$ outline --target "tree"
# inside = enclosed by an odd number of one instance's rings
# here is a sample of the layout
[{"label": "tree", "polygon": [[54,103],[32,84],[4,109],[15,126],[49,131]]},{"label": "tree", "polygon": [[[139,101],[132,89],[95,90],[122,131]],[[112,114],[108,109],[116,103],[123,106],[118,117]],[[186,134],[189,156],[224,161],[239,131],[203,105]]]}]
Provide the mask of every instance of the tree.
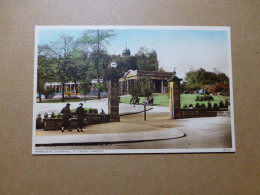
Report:
[{"label": "tree", "polygon": [[136,61],[137,61],[138,69],[139,70],[156,71],[158,71],[158,63],[157,56],[155,55],[150,55],[148,49],[144,47],[140,47],[138,53]]},{"label": "tree", "polygon": [[105,91],[107,94],[108,90],[108,83],[106,82],[102,83],[96,83],[96,88],[100,90]]},{"label": "tree", "polygon": [[80,92],[79,91],[78,86],[79,82],[84,81],[86,78],[89,67],[88,53],[86,53],[75,48],[74,48],[71,53],[71,58],[72,62],[70,66],[68,68],[68,76],[70,79],[75,85],[76,93]]},{"label": "tree", "polygon": [[150,87],[151,87],[150,82],[150,78],[146,76],[144,77],[139,79],[135,81],[132,93],[132,96],[141,97],[147,97],[151,95],[152,93]]},{"label": "tree", "polygon": [[229,79],[227,75],[223,73],[219,73],[218,75],[217,73],[217,78],[219,83],[223,83],[229,85]]},{"label": "tree", "polygon": [[76,47],[76,43],[73,36],[71,36],[64,34],[62,34],[58,36],[58,40],[50,43],[49,48],[50,51],[49,52],[51,55],[57,57],[55,58],[62,57],[66,57],[71,54],[72,50]]},{"label": "tree", "polygon": [[137,55],[140,56],[144,56],[149,57],[150,55],[149,56],[149,51],[146,47],[142,46],[141,46],[138,51]]},{"label": "tree", "polygon": [[71,53],[75,47],[76,46],[76,42],[74,41],[74,37],[64,34],[60,35],[59,34],[58,40],[53,42],[52,41],[50,45],[48,45],[48,52],[53,56],[56,58],[57,67],[57,71],[59,76],[59,81],[61,82],[62,86],[62,99],[63,103],[65,101],[64,99],[65,83],[70,81],[71,77],[70,70],[73,63],[71,55]]},{"label": "tree", "polygon": [[229,83],[229,78],[223,73],[216,73],[208,71],[202,68],[201,68],[197,70],[192,70],[186,73],[186,75],[184,85],[184,89],[188,91],[197,90],[202,88],[206,88],[207,85],[212,87],[209,88],[212,88],[218,84],[223,83]]},{"label": "tree", "polygon": [[116,56],[115,61],[117,64],[117,68],[119,72],[120,77],[121,76],[125,75],[123,74],[129,70],[136,70],[138,69],[136,57],[132,56],[130,57],[125,58],[123,57],[117,57]]},{"label": "tree", "polygon": [[55,60],[52,58],[50,56],[48,52],[48,45],[38,46],[38,58],[37,77],[37,91],[39,95],[39,100],[41,103],[41,95],[45,93],[47,89],[44,88],[46,82],[50,82],[56,79],[56,71]]},{"label": "tree", "polygon": [[50,96],[51,96],[55,93],[55,89],[50,86],[48,86],[44,89],[43,94],[44,94],[46,99]]},{"label": "tree", "polygon": [[90,89],[90,84],[91,86],[90,79],[86,78],[86,79],[82,81],[81,88],[81,90],[84,95],[84,96],[86,100],[86,95],[89,93]]},{"label": "tree", "polygon": [[[93,64],[95,68],[96,72],[96,77],[98,80],[98,82],[100,82],[99,80],[102,74],[102,71],[104,67],[104,60],[106,65],[107,67],[108,63],[109,62],[104,59],[108,59],[106,58],[102,58],[106,52],[106,46],[108,46],[110,42],[110,41],[115,35],[113,32],[113,30],[88,30],[84,32],[82,36],[78,41],[79,44],[86,44],[90,46],[92,53],[91,51],[91,56],[93,60],[94,63]],[[100,89],[98,92],[98,99],[100,99]]]}]

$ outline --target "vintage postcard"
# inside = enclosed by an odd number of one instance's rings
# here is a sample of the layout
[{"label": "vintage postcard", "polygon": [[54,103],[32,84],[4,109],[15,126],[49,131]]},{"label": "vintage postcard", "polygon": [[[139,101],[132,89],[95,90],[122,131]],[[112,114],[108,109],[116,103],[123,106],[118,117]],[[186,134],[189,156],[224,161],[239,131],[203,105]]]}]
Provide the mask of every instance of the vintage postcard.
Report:
[{"label": "vintage postcard", "polygon": [[235,152],[235,136],[234,123],[230,27],[160,26],[35,26],[35,37],[34,80],[32,143],[32,154],[106,154],[139,153],[196,153],[219,152]]}]

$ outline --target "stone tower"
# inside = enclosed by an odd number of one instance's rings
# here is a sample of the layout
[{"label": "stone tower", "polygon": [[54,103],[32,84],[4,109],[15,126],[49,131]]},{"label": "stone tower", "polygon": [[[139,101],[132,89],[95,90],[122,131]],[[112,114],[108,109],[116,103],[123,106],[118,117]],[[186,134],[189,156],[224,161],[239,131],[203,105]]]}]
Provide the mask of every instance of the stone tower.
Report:
[{"label": "stone tower", "polygon": [[127,44],[126,46],[126,49],[123,50],[122,55],[124,57],[130,57],[131,54],[130,49],[127,48]]}]

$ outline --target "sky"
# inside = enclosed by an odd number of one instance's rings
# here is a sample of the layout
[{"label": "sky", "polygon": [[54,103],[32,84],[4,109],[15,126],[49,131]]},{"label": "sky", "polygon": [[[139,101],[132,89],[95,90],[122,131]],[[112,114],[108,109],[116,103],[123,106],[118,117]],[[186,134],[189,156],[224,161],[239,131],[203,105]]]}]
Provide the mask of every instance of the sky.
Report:
[{"label": "sky", "polygon": [[[144,47],[150,50],[156,50],[159,63],[159,67],[163,67],[166,71],[171,72],[175,69],[178,77],[183,78],[185,77],[185,73],[192,69],[195,70],[201,68],[203,68],[208,71],[212,71],[217,70],[224,73],[229,76],[230,69],[229,65],[231,60],[230,41],[229,32],[227,28],[201,27],[202,28],[194,27],[122,27],[118,26],[116,27],[109,27],[109,28],[114,30],[115,36],[110,42],[110,46],[107,46],[107,52],[112,55],[115,54],[117,55],[122,54],[123,49],[127,48],[131,50],[131,55],[136,55],[140,47]],[[81,36],[86,29],[96,29],[100,27],[92,28],[88,27],[78,27],[53,27],[49,28],[43,27],[39,28],[36,34],[38,37],[39,44],[48,44],[51,42],[56,41],[61,34],[66,34],[75,37],[75,40]],[[101,27],[102,28],[108,28],[106,27]]]}]

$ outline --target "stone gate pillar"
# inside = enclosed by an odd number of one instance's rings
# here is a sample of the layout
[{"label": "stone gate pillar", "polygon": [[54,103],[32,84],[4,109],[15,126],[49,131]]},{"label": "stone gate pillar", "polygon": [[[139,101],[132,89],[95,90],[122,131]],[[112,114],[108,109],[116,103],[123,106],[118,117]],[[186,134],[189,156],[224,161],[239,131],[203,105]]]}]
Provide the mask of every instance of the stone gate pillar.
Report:
[{"label": "stone gate pillar", "polygon": [[108,114],[110,114],[110,121],[112,122],[116,122],[120,121],[119,112],[119,83],[118,79],[112,78],[109,80],[108,99]]},{"label": "stone gate pillar", "polygon": [[114,62],[112,62],[110,66],[111,74],[111,75],[108,81],[108,114],[110,114],[110,122],[118,122],[120,121],[119,112],[119,80],[116,74],[115,67],[116,69],[117,64]]},{"label": "stone gate pillar", "polygon": [[181,117],[181,105],[180,100],[181,88],[180,81],[183,79],[180,79],[174,74],[173,78],[169,81],[170,87],[169,94],[170,92],[170,113],[171,119],[180,119]]}]

